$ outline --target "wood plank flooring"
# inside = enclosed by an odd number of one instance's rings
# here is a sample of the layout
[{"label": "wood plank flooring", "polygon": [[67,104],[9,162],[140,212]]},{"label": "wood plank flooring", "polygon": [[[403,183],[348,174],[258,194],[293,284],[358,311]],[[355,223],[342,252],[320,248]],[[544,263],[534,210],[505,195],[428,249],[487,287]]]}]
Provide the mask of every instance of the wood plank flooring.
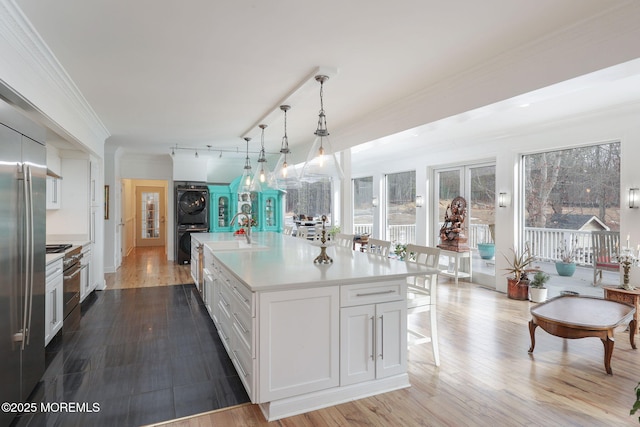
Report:
[{"label": "wood plank flooring", "polygon": [[129,255],[124,258],[122,264],[116,273],[109,273],[105,274],[107,289],[121,289],[162,286],[169,285],[193,283],[189,265],[179,265],[173,262],[167,261],[163,246],[159,247],[137,247],[133,249]]},{"label": "wood plank flooring", "polygon": [[[168,427],[241,426],[459,426],[607,426],[638,425],[637,416],[630,416],[629,412],[635,399],[634,388],[640,380],[640,350],[631,349],[627,333],[622,330],[616,331],[617,340],[612,359],[613,377],[605,373],[603,359],[604,349],[600,340],[592,338],[569,340],[552,336],[537,328],[535,353],[527,354],[530,343],[528,327],[530,302],[509,300],[505,294],[463,282],[458,287],[445,279],[439,286],[438,305],[441,367],[434,367],[430,344],[423,344],[409,348],[409,371],[411,387],[268,423],[256,405],[243,405],[155,425]],[[413,327],[428,333],[428,313],[421,313],[411,317]]]}]

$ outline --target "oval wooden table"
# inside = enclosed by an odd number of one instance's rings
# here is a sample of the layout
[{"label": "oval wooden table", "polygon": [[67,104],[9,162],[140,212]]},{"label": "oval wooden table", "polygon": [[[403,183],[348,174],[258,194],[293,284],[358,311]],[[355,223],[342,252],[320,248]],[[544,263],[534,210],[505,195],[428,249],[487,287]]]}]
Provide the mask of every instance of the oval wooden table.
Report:
[{"label": "oval wooden table", "polygon": [[595,337],[600,338],[604,346],[604,363],[607,374],[612,375],[610,362],[614,346],[614,329],[629,322],[629,335],[632,348],[637,349],[634,341],[636,326],[636,322],[634,318],[635,308],[630,305],[598,298],[570,296],[560,296],[547,301],[530,309],[532,317],[529,323],[529,328],[531,339],[531,345],[529,352],[533,352],[535,345],[535,330],[538,325],[547,332],[555,336],[571,339],[589,337]]}]

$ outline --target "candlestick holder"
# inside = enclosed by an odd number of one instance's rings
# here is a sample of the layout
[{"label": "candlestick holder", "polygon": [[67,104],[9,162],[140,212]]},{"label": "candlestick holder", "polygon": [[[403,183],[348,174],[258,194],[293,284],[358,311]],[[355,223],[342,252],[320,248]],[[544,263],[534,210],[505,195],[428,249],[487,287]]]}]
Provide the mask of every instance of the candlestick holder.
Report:
[{"label": "candlestick holder", "polygon": [[637,259],[634,255],[632,250],[627,249],[618,257],[618,261],[623,269],[623,282],[620,288],[627,290],[633,290],[636,288],[630,282],[630,272],[631,266],[636,263]]},{"label": "candlestick holder", "polygon": [[326,234],[325,223],[327,219],[326,215],[322,215],[321,219],[322,221],[321,240],[320,238],[321,246],[321,251],[319,255],[312,261],[316,264],[329,264],[333,262],[333,259],[326,254],[327,243]]}]

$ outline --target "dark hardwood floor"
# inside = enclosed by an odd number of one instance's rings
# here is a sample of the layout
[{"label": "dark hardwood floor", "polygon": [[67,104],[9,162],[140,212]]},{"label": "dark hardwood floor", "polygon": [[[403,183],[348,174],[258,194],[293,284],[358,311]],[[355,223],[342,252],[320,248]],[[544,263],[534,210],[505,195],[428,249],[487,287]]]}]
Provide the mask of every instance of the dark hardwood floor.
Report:
[{"label": "dark hardwood floor", "polygon": [[[173,419],[243,403],[249,400],[197,291],[193,284],[168,286],[164,286],[96,291],[82,303],[82,315],[78,324],[61,331],[47,347],[45,374],[31,400],[38,403],[53,404],[51,411],[23,415],[13,423],[18,426],[137,426]],[[86,403],[92,411],[58,411],[56,405],[63,402]]]}]

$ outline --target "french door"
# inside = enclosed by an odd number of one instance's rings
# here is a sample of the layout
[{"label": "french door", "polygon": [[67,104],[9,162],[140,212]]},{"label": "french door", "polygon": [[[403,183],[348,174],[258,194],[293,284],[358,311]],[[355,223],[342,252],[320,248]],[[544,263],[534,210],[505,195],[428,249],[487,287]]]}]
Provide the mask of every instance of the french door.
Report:
[{"label": "french door", "polygon": [[138,224],[136,232],[136,246],[164,246],[166,241],[165,234],[165,212],[164,187],[136,187],[137,220]]},{"label": "french door", "polygon": [[[437,212],[437,217],[434,218],[434,244],[438,245],[439,230],[443,222],[446,210],[455,197],[461,196],[467,201],[466,224],[465,233],[468,239],[469,246],[473,249],[477,249],[478,243],[493,243],[495,203],[495,163],[486,163],[482,164],[464,165],[435,170],[434,180],[438,196],[435,200],[436,206],[433,207],[433,213]],[[486,274],[495,276],[495,263],[491,260],[478,261],[481,270],[477,270],[474,263],[474,273],[486,270]],[[479,259],[478,255],[474,253],[474,257]]]}]

